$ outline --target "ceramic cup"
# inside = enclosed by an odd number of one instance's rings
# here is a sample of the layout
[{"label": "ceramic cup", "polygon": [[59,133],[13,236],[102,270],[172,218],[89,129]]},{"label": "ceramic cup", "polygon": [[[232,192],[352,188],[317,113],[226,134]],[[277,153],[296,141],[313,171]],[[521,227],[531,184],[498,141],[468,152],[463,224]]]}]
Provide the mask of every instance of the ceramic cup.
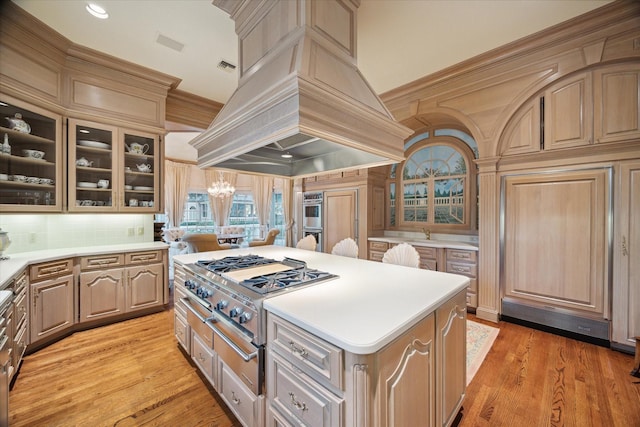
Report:
[{"label": "ceramic cup", "polygon": [[22,175],[11,175],[11,180],[18,182],[25,182],[27,178],[26,176]]},{"label": "ceramic cup", "polygon": [[129,206],[132,207],[137,207],[138,205],[138,200],[136,199],[130,199],[129,202]]},{"label": "ceramic cup", "polygon": [[149,202],[149,207],[153,207],[154,205],[154,201],[152,200],[150,201]]},{"label": "ceramic cup", "polygon": [[6,174],[0,174],[0,180],[3,181],[7,181],[9,178],[10,177]]},{"label": "ceramic cup", "polygon": [[26,178],[26,182],[31,184],[35,184],[39,183],[40,178],[39,177],[35,177],[31,176]]},{"label": "ceramic cup", "polygon": [[39,183],[41,184],[45,184],[49,185],[53,184],[53,179],[49,178],[39,178]]},{"label": "ceramic cup", "polygon": [[144,207],[149,207],[149,202],[147,201],[141,201],[141,206]]},{"label": "ceramic cup", "polygon": [[100,179],[97,184],[99,188],[105,188],[105,189],[109,187],[109,180],[105,179]]}]

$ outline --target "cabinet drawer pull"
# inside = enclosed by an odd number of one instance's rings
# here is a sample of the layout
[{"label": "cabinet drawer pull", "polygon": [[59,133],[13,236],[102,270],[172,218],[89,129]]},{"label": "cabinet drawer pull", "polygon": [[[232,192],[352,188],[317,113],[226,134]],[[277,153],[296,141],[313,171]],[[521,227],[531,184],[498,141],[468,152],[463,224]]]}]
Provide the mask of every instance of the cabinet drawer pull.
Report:
[{"label": "cabinet drawer pull", "polygon": [[302,347],[298,347],[293,341],[289,341],[289,344],[292,351],[296,353],[299,353],[301,357],[305,358],[308,356],[308,352]]},{"label": "cabinet drawer pull", "polygon": [[231,400],[232,400],[234,404],[238,405],[242,402],[235,396],[235,392],[233,390],[231,393]]},{"label": "cabinet drawer pull", "polygon": [[308,409],[305,403],[297,400],[294,393],[289,391],[289,395],[291,399],[291,404],[299,410],[303,412],[307,410]]}]

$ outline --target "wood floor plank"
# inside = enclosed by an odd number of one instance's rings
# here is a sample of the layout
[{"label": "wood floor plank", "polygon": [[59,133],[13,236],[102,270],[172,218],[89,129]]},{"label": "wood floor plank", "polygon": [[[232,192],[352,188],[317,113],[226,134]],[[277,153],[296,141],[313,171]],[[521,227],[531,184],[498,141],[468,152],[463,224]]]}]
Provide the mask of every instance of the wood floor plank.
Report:
[{"label": "wood floor plank", "polygon": [[[199,426],[234,427],[241,425],[179,348],[173,333],[173,309],[163,312],[75,334],[27,356],[10,394],[10,423],[11,427],[34,426]],[[509,323],[499,322],[500,332],[491,350],[467,389],[460,426],[504,426],[631,427],[640,426],[640,381],[629,374],[633,364],[633,356],[608,349]],[[469,319],[484,323],[470,314]]]}]

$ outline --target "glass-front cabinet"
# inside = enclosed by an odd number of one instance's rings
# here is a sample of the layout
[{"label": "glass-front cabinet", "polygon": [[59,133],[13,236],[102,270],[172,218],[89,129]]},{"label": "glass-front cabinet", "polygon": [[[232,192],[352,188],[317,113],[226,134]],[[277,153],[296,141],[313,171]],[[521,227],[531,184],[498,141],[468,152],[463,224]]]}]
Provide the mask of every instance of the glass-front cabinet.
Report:
[{"label": "glass-front cabinet", "polygon": [[159,139],[156,135],[127,130],[98,123],[69,119],[69,210],[79,212],[154,212],[158,210],[159,176],[156,172],[156,167],[159,163]]},{"label": "glass-front cabinet", "polygon": [[40,212],[61,211],[63,207],[63,189],[65,184],[63,179],[62,130],[62,117],[42,109],[0,95],[0,212],[21,212],[25,211]]}]

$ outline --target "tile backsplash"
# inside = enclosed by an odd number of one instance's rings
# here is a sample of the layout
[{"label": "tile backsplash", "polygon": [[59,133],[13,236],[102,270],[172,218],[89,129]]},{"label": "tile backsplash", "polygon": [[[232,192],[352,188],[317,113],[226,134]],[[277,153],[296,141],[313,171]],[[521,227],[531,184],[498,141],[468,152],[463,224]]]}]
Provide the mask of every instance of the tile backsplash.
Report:
[{"label": "tile backsplash", "polygon": [[0,229],[7,232],[11,241],[9,247],[4,253],[8,255],[15,253],[62,248],[134,243],[153,242],[154,216],[145,214],[1,214],[0,219]]}]

